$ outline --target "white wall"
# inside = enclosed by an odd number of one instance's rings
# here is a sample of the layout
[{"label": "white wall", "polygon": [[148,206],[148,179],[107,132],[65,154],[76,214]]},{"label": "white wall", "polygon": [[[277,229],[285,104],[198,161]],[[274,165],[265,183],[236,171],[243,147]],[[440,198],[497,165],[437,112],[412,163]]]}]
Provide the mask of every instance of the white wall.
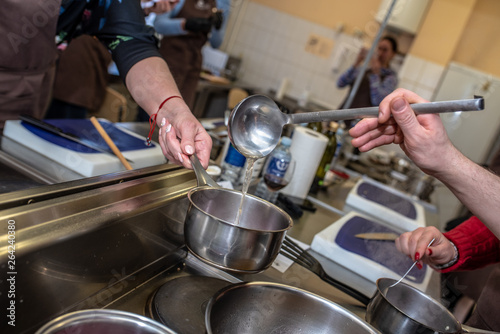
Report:
[{"label": "white wall", "polygon": [[[278,89],[282,80],[286,78],[291,82],[286,94],[298,99],[305,90],[311,91],[311,100],[330,108],[337,108],[348,94],[348,89],[338,89],[335,84],[338,78],[353,62],[359,49],[364,44],[361,39],[341,33],[332,28],[325,27],[287,14],[259,4],[242,1],[233,12],[226,40],[223,49],[230,54],[243,58],[242,70],[240,74],[241,83],[258,88],[264,92]],[[400,87],[404,87],[415,91],[425,98],[431,99],[444,68],[441,66],[410,55],[403,59],[396,59],[392,65],[399,73]],[[312,33],[331,40],[334,45],[330,58],[325,59],[305,51],[306,42]]]},{"label": "white wall", "polygon": [[[347,93],[347,89],[341,90],[336,88],[336,80],[340,74],[332,72],[334,55],[327,59],[321,58],[305,51],[306,41],[312,33],[331,39],[335,42],[334,49],[343,42],[360,46],[360,41],[352,37],[337,33],[332,29],[280,12],[265,6],[250,2],[242,9],[242,14],[237,17],[238,22],[228,27],[234,29],[228,42],[223,49],[231,55],[242,57],[243,61],[240,82],[258,88],[264,91],[278,89],[282,80],[286,77],[290,82],[286,95],[297,98],[308,88],[311,92],[311,99],[323,102],[324,106],[338,107]],[[345,69],[351,64],[344,64]]]}]

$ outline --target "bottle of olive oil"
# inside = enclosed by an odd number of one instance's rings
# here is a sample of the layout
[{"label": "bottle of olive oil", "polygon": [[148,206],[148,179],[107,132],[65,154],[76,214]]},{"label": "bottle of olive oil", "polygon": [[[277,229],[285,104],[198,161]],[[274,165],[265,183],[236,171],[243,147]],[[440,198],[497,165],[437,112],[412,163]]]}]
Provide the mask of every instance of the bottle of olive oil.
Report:
[{"label": "bottle of olive oil", "polygon": [[306,127],[311,129],[317,132],[322,133],[323,131],[323,127],[322,122],[310,122],[312,123],[308,123]]},{"label": "bottle of olive oil", "polygon": [[317,170],[315,176],[313,183],[311,187],[311,192],[315,192],[323,185],[323,181],[327,171],[330,169],[330,164],[334,156],[337,149],[337,143],[336,132],[339,126],[337,122],[330,122],[326,135],[328,138],[328,142],[326,148],[319,165]]}]

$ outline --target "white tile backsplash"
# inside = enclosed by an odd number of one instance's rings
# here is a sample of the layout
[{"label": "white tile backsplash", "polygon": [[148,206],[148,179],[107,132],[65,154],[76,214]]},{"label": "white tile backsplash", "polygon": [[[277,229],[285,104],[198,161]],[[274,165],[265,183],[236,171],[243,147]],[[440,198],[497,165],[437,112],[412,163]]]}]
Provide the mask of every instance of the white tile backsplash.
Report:
[{"label": "white tile backsplash", "polygon": [[425,65],[425,61],[422,59],[411,55],[407,55],[404,62],[402,67],[399,73],[399,77],[410,81],[417,82],[420,80],[421,74]]},{"label": "white tile backsplash", "polygon": [[426,61],[424,66],[420,80],[418,81],[420,85],[422,85],[426,86],[431,89],[436,88],[439,83],[440,78],[444,71],[444,66],[439,65],[431,62]]},{"label": "white tile backsplash", "polygon": [[[286,95],[299,99],[305,89],[309,89],[312,100],[326,104],[326,108],[337,108],[347,95],[348,89],[337,89],[336,84],[337,79],[347,67],[351,65],[354,60],[335,57],[337,51],[346,45],[350,45],[353,50],[349,57],[356,53],[360,45],[360,41],[351,36],[337,33],[334,29],[316,24],[287,14],[253,2],[249,2],[240,20],[236,38],[231,38],[233,42],[228,44],[225,51],[232,55],[238,56],[243,58],[240,80],[244,84],[257,88],[263,92],[278,89],[282,78],[288,78],[290,82]],[[399,86],[415,91],[427,99],[431,98],[445,67],[411,55],[407,55],[399,72]],[[311,34],[316,34],[325,38],[329,38],[335,43],[332,53],[328,59],[321,58],[305,51],[306,42]],[[338,68],[342,70],[334,73],[333,68]]]}]

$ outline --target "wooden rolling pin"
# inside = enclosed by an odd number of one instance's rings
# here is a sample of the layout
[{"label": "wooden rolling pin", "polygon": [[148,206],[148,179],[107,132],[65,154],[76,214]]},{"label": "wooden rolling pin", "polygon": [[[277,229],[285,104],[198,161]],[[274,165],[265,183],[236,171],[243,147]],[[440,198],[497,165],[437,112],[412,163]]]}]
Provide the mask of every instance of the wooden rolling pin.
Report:
[{"label": "wooden rolling pin", "polygon": [[132,170],[133,168],[125,158],[121,152],[110,137],[109,136],[105,130],[94,116],[93,115],[90,119],[90,120],[101,136],[106,142],[113,152],[116,155],[127,170]]}]

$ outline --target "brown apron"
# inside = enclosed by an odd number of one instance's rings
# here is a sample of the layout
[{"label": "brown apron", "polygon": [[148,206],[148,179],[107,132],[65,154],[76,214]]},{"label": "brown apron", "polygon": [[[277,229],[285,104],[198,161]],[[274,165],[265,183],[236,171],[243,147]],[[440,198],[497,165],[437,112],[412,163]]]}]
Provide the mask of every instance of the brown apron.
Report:
[{"label": "brown apron", "polygon": [[81,35],[71,40],[66,49],[60,54],[53,89],[53,98],[78,106],[83,107],[91,111],[95,111],[100,108],[105,98],[108,81],[108,75],[107,68],[112,59],[111,54],[103,44],[96,38],[89,35]]},{"label": "brown apron", "polygon": [[[351,104],[348,108],[354,108],[371,107],[372,105],[370,93],[370,84],[368,76],[371,72],[370,71],[366,71],[354,98],[353,99]],[[349,93],[346,98],[341,105],[340,108],[345,108],[344,106],[351,93],[354,83],[350,87]]]},{"label": "brown apron", "polygon": [[55,63],[57,56],[55,41],[56,29],[61,0],[2,0],[2,9],[0,13],[0,69],[0,129],[3,128],[5,120],[12,119],[18,119],[18,115],[22,113],[30,114],[38,118],[42,118],[49,102],[55,69]]},{"label": "brown apron", "polygon": [[496,264],[485,285],[478,300],[476,308],[470,319],[465,324],[478,328],[500,332],[500,301],[499,303],[500,295],[500,264]]},{"label": "brown apron", "polygon": [[[188,33],[187,35],[171,36],[166,36],[161,41],[160,52],[166,61],[183,98],[191,109],[193,108],[197,86],[202,66],[202,57],[201,50],[208,39],[207,33]],[[209,18],[212,14],[212,10],[215,6],[215,0],[206,0],[207,5],[207,9],[200,10],[195,7],[196,0],[186,0],[183,7],[178,14],[176,18],[190,18],[194,17],[203,18]]]}]

